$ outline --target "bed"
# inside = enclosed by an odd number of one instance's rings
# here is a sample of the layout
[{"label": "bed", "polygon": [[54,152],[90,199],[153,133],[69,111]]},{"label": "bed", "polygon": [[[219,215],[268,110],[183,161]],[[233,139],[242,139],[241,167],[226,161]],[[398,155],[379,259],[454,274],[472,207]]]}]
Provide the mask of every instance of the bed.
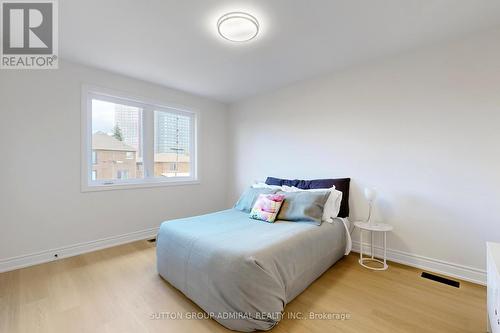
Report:
[{"label": "bed", "polygon": [[[323,223],[319,226],[313,224],[282,221],[267,223],[250,219],[248,214],[235,209],[231,209],[205,215],[162,222],[157,238],[157,266],[160,276],[182,292],[222,325],[233,330],[248,332],[258,330],[269,330],[278,323],[286,305],[345,254],[349,235],[342,219],[337,219],[332,223]],[[345,207],[339,216],[346,214]],[[342,203],[348,200],[348,192]]]}]

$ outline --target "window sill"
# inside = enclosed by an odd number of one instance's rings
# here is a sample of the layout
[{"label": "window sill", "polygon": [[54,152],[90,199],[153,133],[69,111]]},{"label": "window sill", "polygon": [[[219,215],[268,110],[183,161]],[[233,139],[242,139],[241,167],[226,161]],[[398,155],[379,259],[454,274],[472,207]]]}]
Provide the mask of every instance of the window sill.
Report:
[{"label": "window sill", "polygon": [[176,186],[195,185],[199,185],[201,181],[194,179],[196,180],[176,180],[156,181],[146,182],[148,181],[132,182],[123,183],[107,184],[92,184],[88,185],[86,184],[82,184],[81,192],[86,192],[105,191],[114,190],[135,189],[152,188],[161,187]]}]

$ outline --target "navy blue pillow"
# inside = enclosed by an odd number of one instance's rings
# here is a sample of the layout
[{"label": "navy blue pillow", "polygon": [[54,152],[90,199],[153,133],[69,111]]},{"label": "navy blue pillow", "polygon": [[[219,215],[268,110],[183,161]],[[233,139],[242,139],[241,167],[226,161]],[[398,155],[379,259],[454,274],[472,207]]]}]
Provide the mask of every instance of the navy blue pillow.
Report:
[{"label": "navy blue pillow", "polygon": [[266,184],[270,185],[283,186],[283,185],[296,187],[302,189],[311,189],[330,188],[333,186],[335,186],[337,190],[343,193],[342,201],[338,217],[349,217],[349,196],[350,178],[330,179],[301,180],[295,179],[293,180],[276,178],[272,177],[268,177],[266,180]]},{"label": "navy blue pillow", "polygon": [[266,180],[266,184],[271,185],[283,186],[283,185],[296,187],[302,189],[313,189],[330,188],[336,184],[338,180],[334,179],[327,179],[305,180],[297,180],[299,179],[292,180],[269,177]]}]

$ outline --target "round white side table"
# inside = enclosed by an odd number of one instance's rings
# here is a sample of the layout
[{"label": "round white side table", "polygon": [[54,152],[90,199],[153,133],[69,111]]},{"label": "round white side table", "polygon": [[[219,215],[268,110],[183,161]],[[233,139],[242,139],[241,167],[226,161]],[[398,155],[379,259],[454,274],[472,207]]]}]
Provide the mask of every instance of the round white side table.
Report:
[{"label": "round white side table", "polygon": [[[386,262],[386,234],[394,229],[391,225],[382,223],[373,223],[371,224],[367,222],[355,222],[354,225],[360,229],[360,256],[359,263],[364,267],[373,270],[379,270],[377,271],[385,270],[389,267]],[[374,257],[374,232],[383,232],[384,243],[383,246],[383,260]],[[363,231],[370,231],[371,241],[371,256],[365,256],[363,253]],[[376,262],[382,264],[382,267],[371,267],[366,264],[368,262]]]}]

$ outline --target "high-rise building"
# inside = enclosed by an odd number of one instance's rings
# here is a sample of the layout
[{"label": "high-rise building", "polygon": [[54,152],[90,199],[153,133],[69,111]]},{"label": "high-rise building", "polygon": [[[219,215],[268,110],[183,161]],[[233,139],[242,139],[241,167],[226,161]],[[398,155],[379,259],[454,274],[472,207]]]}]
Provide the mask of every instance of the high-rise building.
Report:
[{"label": "high-rise building", "polygon": [[142,119],[140,110],[138,108],[119,104],[115,104],[115,125],[119,127],[121,132],[124,143],[135,148],[138,153],[138,157],[142,157],[141,132],[141,119]]},{"label": "high-rise building", "polygon": [[177,153],[183,155],[189,155],[190,127],[190,118],[185,116],[175,114],[166,112],[155,112],[155,153]]},{"label": "high-rise building", "polygon": [[[190,119],[191,118],[173,113],[159,111],[154,111],[154,124],[155,128],[154,141],[154,154],[160,154],[167,153],[171,154],[189,156],[190,154],[189,148],[190,144]],[[142,161],[141,126],[142,116],[140,110],[134,107],[116,104],[115,109],[115,125],[119,127],[124,143],[135,148],[137,152],[137,160]]]}]

